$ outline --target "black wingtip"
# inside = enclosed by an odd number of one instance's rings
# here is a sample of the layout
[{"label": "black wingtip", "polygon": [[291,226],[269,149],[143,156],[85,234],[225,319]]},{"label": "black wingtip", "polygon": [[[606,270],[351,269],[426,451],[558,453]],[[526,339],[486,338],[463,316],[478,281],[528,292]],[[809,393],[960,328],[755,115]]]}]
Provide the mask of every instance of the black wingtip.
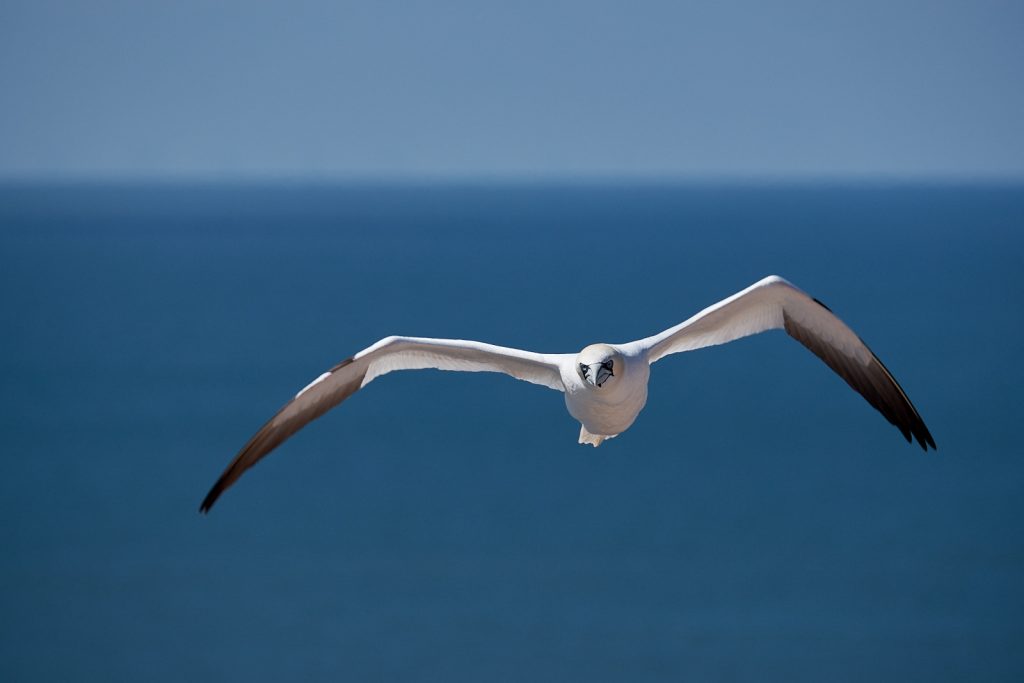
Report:
[{"label": "black wingtip", "polygon": [[219,497],[223,490],[223,488],[220,481],[218,481],[205,497],[199,508],[199,513],[204,515],[208,514]]},{"label": "black wingtip", "polygon": [[922,448],[926,453],[929,449],[937,450],[937,447],[933,438],[930,432],[924,424],[921,420],[920,426],[920,430],[914,430],[914,437]]}]

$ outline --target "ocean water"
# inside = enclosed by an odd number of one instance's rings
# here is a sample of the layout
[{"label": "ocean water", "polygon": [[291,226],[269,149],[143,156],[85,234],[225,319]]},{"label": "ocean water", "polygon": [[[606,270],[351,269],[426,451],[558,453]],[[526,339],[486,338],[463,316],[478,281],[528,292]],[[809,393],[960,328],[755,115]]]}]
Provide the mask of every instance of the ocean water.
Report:
[{"label": "ocean water", "polygon": [[[0,679],[4,680],[859,681],[1024,680],[1024,458],[1019,444],[1024,317],[1024,187],[973,185],[630,185],[7,185],[0,188],[0,545]],[[779,332],[664,360],[654,367],[648,406],[628,432],[598,449],[576,445],[578,429],[556,392],[491,374],[414,372],[389,375],[306,429],[247,474],[205,518],[196,512],[202,497],[238,448],[289,396],[326,368],[389,333],[470,338],[541,351],[571,352],[595,341],[625,341],[661,330],[770,273],[781,274],[828,304],[872,346],[912,398],[940,446],[935,454],[913,446],[811,354]]]}]

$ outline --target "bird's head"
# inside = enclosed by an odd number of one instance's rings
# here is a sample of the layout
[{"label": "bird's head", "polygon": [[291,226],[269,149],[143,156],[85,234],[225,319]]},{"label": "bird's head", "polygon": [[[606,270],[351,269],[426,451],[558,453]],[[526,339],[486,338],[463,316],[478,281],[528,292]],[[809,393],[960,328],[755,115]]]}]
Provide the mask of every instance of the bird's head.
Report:
[{"label": "bird's head", "polygon": [[594,344],[583,349],[577,356],[577,371],[582,379],[587,383],[597,388],[603,388],[614,382],[616,377],[623,373],[624,365],[621,355],[612,347],[606,344]]}]

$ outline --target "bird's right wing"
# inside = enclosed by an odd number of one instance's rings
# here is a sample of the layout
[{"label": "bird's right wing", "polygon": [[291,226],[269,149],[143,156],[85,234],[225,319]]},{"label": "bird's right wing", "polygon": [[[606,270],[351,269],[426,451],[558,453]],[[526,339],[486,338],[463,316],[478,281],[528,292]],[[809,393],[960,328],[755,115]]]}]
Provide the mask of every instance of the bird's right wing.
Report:
[{"label": "bird's right wing", "polygon": [[475,372],[479,371],[500,372],[519,379],[561,391],[565,390],[561,379],[560,364],[574,357],[570,355],[542,354],[473,341],[404,337],[388,337],[336,365],[309,384],[275,414],[242,448],[211,489],[201,505],[201,512],[207,512],[221,494],[249,468],[306,425],[340,403],[379,376],[398,370],[429,369]]}]

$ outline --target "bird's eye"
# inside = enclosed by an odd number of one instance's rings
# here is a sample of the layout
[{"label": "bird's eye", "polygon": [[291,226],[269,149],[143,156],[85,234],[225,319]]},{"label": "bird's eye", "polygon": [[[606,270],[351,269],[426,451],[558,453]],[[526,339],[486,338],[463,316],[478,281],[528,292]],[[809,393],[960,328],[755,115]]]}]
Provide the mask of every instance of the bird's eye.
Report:
[{"label": "bird's eye", "polygon": [[583,376],[586,377],[588,372],[589,372],[589,366],[581,363],[579,366],[580,371]]},{"label": "bird's eye", "polygon": [[610,372],[612,371],[613,367],[613,361],[611,360],[607,360],[609,361],[602,362],[602,367],[606,370]]}]

